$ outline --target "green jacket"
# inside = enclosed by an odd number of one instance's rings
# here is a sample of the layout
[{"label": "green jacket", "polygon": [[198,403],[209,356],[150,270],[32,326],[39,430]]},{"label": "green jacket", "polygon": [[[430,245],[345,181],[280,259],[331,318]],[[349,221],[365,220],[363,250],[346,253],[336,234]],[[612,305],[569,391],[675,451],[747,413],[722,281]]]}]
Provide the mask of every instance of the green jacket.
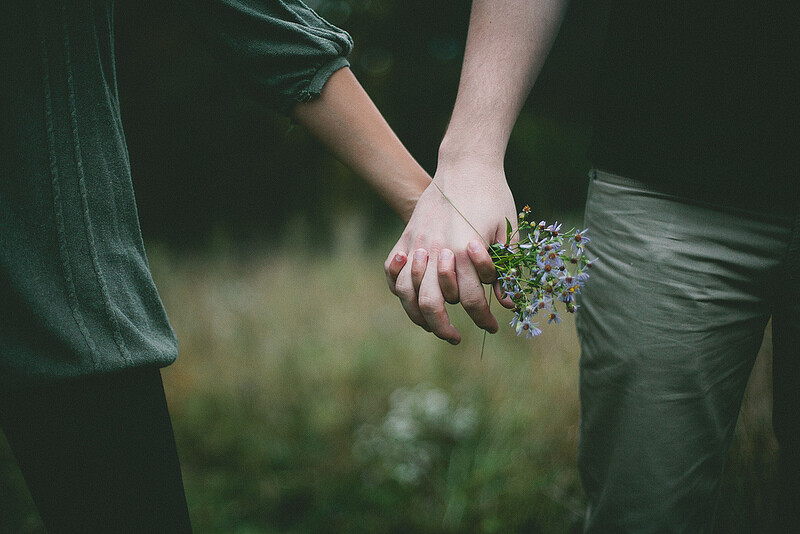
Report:
[{"label": "green jacket", "polygon": [[[8,0],[0,26],[0,59],[5,80],[0,87],[0,328],[0,388],[47,380],[112,372],[133,367],[170,364],[177,356],[177,343],[149,271],[140,231],[119,107],[114,52],[113,0]],[[255,91],[280,112],[318,95],[332,73],[345,66],[353,42],[345,32],[328,24],[298,0],[183,0],[185,6],[213,47]]]}]

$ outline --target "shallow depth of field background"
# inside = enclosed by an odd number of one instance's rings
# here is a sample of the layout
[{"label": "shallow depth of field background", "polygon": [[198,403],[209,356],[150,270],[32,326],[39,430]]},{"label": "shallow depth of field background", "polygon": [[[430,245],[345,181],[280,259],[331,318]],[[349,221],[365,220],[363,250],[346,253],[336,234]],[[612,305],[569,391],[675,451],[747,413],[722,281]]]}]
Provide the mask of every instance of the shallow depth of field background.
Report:
[{"label": "shallow depth of field background", "polygon": [[[579,531],[584,501],[575,464],[579,407],[577,395],[578,343],[570,319],[532,342],[516,338],[509,327],[488,338],[481,360],[482,335],[456,306],[450,308],[465,340],[454,348],[413,326],[385,285],[382,263],[402,227],[389,210],[303,131],[240,92],[233,77],[205,49],[178,8],[150,0],[118,5],[118,49],[122,104],[142,222],[155,279],[180,341],[181,357],[164,372],[192,518],[197,533],[569,533]],[[307,3],[354,36],[353,70],[412,153],[431,173],[455,94],[468,17],[468,1],[313,0]],[[536,217],[579,225],[585,193],[591,88],[603,18],[595,3],[575,0],[554,50],[511,139],[505,168],[518,203],[531,203]],[[774,496],[776,448],[770,425],[770,343],[767,335],[747,393],[725,478],[717,531],[729,533],[769,532]],[[0,533],[44,532],[5,441],[0,433]],[[493,306],[503,324],[509,320],[498,305]]]}]

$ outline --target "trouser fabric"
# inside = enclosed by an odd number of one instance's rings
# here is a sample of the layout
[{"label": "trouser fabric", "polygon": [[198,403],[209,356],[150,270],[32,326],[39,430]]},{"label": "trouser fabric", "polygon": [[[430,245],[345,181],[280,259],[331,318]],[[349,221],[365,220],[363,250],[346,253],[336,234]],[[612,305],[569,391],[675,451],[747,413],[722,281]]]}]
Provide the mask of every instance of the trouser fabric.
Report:
[{"label": "trouser fabric", "polygon": [[[797,488],[798,415],[798,331],[800,307],[796,278],[800,272],[798,227],[794,219],[700,203],[659,192],[633,179],[593,170],[584,220],[591,233],[588,255],[599,258],[584,289],[577,321],[581,345],[580,380],[581,414],[578,464],[587,497],[585,533],[711,533],[720,490],[721,479],[746,384],[770,317],[773,321],[774,420],[788,492]],[[784,504],[797,513],[796,492]]]},{"label": "trouser fabric", "polygon": [[44,524],[50,533],[190,533],[191,529],[177,453],[159,369],[147,368],[112,375],[73,380],[0,392],[0,424],[16,458]]}]

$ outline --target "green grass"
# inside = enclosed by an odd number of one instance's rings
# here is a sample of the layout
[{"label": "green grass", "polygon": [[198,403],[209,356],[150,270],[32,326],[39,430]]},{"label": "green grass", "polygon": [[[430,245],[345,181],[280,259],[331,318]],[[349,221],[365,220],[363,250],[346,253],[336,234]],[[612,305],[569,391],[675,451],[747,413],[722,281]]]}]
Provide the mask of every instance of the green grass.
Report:
[{"label": "green grass", "polygon": [[[197,533],[565,533],[579,530],[583,499],[575,463],[579,404],[577,394],[578,343],[571,320],[545,329],[533,342],[515,337],[509,326],[487,338],[485,354],[480,360],[482,335],[457,306],[450,309],[465,340],[455,348],[412,325],[385,286],[381,252],[366,251],[356,238],[333,239],[324,253],[309,253],[306,247],[255,248],[247,254],[210,253],[181,255],[153,245],[150,249],[153,272],[180,341],[180,359],[164,373],[194,527]],[[753,377],[737,431],[720,514],[720,532],[764,532],[770,512],[776,446],[769,427],[768,367],[761,363]],[[4,442],[0,449],[0,532],[41,532]],[[502,324],[508,322],[507,313],[493,305]],[[463,416],[464,425],[457,429],[451,422]]]},{"label": "green grass", "polygon": [[[509,327],[487,339],[484,357],[480,359],[482,335],[456,306],[451,309],[465,340],[454,348],[409,323],[397,300],[386,290],[381,257],[345,246],[326,255],[305,257],[296,253],[256,253],[246,259],[195,260],[155,254],[153,270],[182,345],[179,361],[164,373],[182,455],[192,515],[199,532],[568,532],[579,520],[582,502],[574,459],[577,431],[577,344],[571,323],[548,329],[535,343],[515,337]],[[472,434],[457,439],[431,423],[415,438],[432,457],[414,482],[401,482],[391,476],[391,462],[403,464],[403,451],[390,452],[391,443],[365,461],[353,452],[360,431],[382,427],[393,391],[404,388],[423,396],[432,390],[444,394],[452,406],[468,406],[476,416]],[[495,304],[500,320],[507,323],[506,313]]]}]

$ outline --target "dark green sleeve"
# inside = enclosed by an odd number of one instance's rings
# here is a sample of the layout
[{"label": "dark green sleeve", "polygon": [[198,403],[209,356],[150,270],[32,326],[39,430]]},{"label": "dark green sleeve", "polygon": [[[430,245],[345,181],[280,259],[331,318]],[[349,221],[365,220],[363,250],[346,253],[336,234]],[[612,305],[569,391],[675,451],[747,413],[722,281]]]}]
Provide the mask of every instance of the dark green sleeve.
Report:
[{"label": "dark green sleeve", "polygon": [[296,102],[305,102],[319,95],[326,81],[336,70],[349,65],[346,56],[354,46],[351,37],[344,31],[328,23],[299,0],[182,0],[190,15],[198,24],[213,51],[242,78],[244,83],[260,98],[280,112],[287,112]]}]

